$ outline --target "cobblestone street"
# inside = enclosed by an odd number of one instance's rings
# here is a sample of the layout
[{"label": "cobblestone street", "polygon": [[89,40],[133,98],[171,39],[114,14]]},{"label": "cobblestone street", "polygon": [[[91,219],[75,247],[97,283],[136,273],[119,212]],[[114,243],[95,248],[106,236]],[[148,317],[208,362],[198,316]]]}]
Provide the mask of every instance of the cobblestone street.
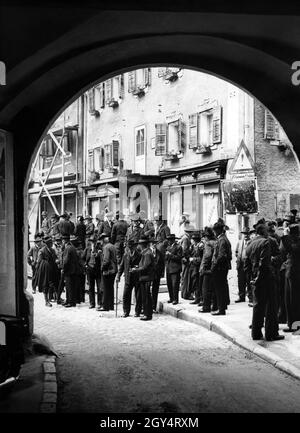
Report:
[{"label": "cobblestone street", "polygon": [[[300,382],[277,370],[260,359],[240,349],[221,337],[199,326],[164,315],[154,315],[153,320],[149,322],[142,322],[133,317],[124,319],[115,317],[113,312],[105,313],[101,318],[99,312],[88,309],[88,303],[69,309],[54,304],[52,308],[45,308],[42,294],[35,294],[35,333],[45,335],[51,342],[59,355],[57,362],[58,380],[58,412],[190,412],[194,413],[215,412],[300,412]],[[119,304],[119,316],[123,307]]]}]

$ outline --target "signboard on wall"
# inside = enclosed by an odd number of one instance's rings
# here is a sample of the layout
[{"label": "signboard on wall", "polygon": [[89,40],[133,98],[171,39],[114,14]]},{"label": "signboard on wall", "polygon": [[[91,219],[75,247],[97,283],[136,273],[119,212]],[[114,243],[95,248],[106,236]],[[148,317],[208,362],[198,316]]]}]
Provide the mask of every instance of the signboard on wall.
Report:
[{"label": "signboard on wall", "polygon": [[222,188],[224,200],[224,204],[225,212],[229,214],[235,214],[240,212],[245,213],[255,213],[258,211],[257,194],[257,190],[256,183],[255,179],[249,179],[247,180],[231,180],[222,182]]},{"label": "signboard on wall", "polygon": [[243,140],[242,140],[235,157],[231,165],[228,173],[231,179],[239,179],[250,178],[255,176],[255,165],[250,153],[248,149]]}]

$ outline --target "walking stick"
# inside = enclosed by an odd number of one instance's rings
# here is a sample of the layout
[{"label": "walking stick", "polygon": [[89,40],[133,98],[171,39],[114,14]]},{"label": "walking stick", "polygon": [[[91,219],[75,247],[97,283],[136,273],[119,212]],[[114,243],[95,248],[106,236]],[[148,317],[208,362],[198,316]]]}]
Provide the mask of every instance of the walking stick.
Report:
[{"label": "walking stick", "polygon": [[118,282],[116,282],[116,312],[115,317],[117,317],[118,305]]}]

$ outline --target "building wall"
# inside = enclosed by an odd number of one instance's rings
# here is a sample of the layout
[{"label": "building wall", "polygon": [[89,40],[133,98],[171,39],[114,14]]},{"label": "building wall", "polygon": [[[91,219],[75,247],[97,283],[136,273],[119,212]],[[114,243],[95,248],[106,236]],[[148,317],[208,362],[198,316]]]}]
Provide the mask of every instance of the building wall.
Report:
[{"label": "building wall", "polygon": [[272,145],[270,141],[264,138],[265,118],[265,109],[256,99],[254,103],[255,108],[254,117],[255,151],[255,160],[258,186],[259,200],[259,217],[271,218],[282,217],[289,211],[291,206],[298,207],[295,203],[290,202],[291,194],[300,195],[300,179],[299,162],[297,158],[290,147],[290,143],[284,131],[280,127],[280,138],[282,142],[287,144],[287,150],[281,150],[277,145]]}]

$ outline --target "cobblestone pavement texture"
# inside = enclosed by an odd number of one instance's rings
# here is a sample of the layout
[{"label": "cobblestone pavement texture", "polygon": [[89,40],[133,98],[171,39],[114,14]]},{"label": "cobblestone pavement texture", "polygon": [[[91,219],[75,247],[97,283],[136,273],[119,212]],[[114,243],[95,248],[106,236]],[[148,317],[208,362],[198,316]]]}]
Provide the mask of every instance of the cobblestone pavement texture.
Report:
[{"label": "cobblestone pavement texture", "polygon": [[58,382],[58,412],[117,412],[121,413],[150,412],[156,413],[177,412],[201,413],[206,412],[300,412],[300,382],[273,367],[254,355],[241,349],[222,337],[197,325],[176,319],[167,315],[155,314],[152,321],[143,322],[133,317],[121,318],[121,304],[119,308],[119,317],[115,318],[114,312],[101,313],[88,309],[88,303],[69,309],[53,304],[52,309],[44,306],[42,294],[35,294],[35,332],[43,334],[50,340],[59,355],[57,362]]}]

